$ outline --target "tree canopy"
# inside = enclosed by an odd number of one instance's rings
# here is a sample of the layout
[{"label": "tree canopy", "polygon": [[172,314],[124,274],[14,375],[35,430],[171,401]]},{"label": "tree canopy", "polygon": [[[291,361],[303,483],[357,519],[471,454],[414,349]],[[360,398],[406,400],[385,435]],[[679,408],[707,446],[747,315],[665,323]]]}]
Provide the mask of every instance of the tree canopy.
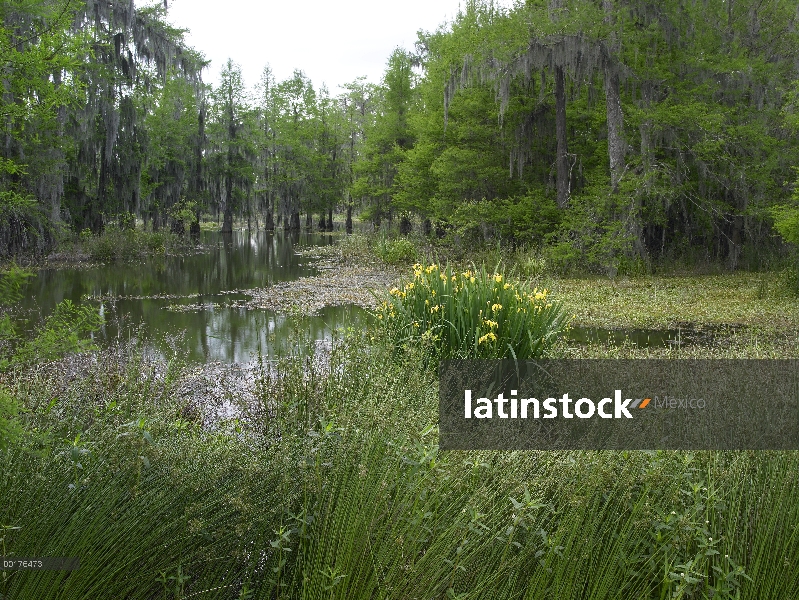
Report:
[{"label": "tree canopy", "polygon": [[354,213],[377,228],[398,218],[402,234],[416,222],[442,233],[548,247],[553,259],[603,271],[624,263],[699,253],[734,267],[779,247],[774,228],[792,242],[796,209],[798,37],[796,5],[785,0],[752,1],[530,0],[502,9],[487,1],[469,0],[455,18],[434,32],[420,32],[415,48],[394,50],[379,85],[360,79],[344,85],[338,95],[315,85],[299,69],[286,81],[276,81],[269,66],[255,89],[245,88],[238,65],[229,59],[217,83],[203,82],[204,56],[184,43],[184,31],[168,25],[163,2],[136,9],[132,2],[10,0],[0,5],[0,55],[4,63],[0,126],[4,137],[0,163],[0,255],[48,248],[63,227],[100,232],[108,223],[131,224],[137,216],[156,229],[169,223],[177,231],[210,211],[228,232],[237,218],[251,226],[299,228],[304,224],[330,230],[334,213],[344,213],[350,230]]}]

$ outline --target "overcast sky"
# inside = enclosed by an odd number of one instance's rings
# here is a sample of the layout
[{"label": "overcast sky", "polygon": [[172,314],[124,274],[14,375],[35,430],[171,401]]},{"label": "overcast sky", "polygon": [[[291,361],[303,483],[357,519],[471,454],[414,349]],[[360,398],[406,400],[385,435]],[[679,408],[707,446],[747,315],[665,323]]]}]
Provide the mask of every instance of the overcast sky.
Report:
[{"label": "overcast sky", "polygon": [[371,82],[379,83],[389,54],[398,46],[412,50],[418,29],[433,31],[441,24],[454,18],[459,8],[460,0],[262,0],[169,0],[169,20],[176,26],[191,29],[187,37],[189,45],[203,52],[213,63],[203,76],[206,82],[217,83],[222,64],[230,57],[241,65],[245,84],[250,87],[257,83],[265,65],[269,63],[278,81],[289,78],[296,67],[303,70],[317,88],[324,82],[333,94],[339,93],[338,86],[363,75]]}]

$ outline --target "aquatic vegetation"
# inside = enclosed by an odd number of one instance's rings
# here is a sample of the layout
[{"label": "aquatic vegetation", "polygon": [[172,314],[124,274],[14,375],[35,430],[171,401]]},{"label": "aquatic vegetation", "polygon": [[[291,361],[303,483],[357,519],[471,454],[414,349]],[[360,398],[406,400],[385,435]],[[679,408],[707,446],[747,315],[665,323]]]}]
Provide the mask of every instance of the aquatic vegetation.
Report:
[{"label": "aquatic vegetation", "polygon": [[168,231],[151,232],[133,228],[125,229],[109,225],[101,235],[93,235],[88,230],[84,230],[78,237],[76,250],[71,253],[81,257],[88,257],[91,261],[104,263],[133,261],[148,256],[170,254],[190,254],[201,250],[189,237],[182,237]]},{"label": "aquatic vegetation", "polygon": [[[783,598],[791,597],[799,577],[799,554],[793,524],[799,520],[799,494],[794,483],[799,458],[792,452],[441,452],[438,445],[438,383],[428,366],[432,350],[466,356],[491,356],[514,330],[551,332],[534,350],[577,357],[782,357],[797,354],[795,337],[768,347],[743,327],[728,332],[732,343],[653,349],[627,345],[573,344],[560,337],[571,313],[561,305],[580,297],[560,281],[561,301],[548,290],[527,287],[499,272],[417,264],[411,278],[393,288],[376,314],[380,328],[347,332],[327,347],[247,365],[188,365],[178,343],[162,359],[128,343],[46,364],[26,363],[4,373],[0,397],[0,458],[6,466],[0,489],[0,530],[10,556],[79,556],[82,568],[75,572],[9,573],[0,582],[0,595],[16,598],[95,597],[99,588],[107,598],[329,598],[539,598]],[[640,301],[641,315],[656,309],[643,303],[654,292],[644,283],[600,287],[594,302],[575,307],[575,312]],[[286,297],[304,298],[333,281],[362,293],[367,285],[348,276],[362,272],[344,262],[331,261],[316,280],[303,279]],[[443,348],[445,328],[456,322],[472,337],[469,347]],[[540,323],[529,318],[548,314],[558,317]],[[384,269],[382,287],[393,285]]]},{"label": "aquatic vegetation", "polygon": [[173,597],[258,598],[454,598],[468,593],[477,598],[566,598],[790,598],[799,579],[799,548],[794,542],[799,506],[794,480],[799,458],[792,452],[442,452],[438,449],[436,376],[422,368],[424,348],[414,346],[397,361],[391,347],[371,340],[371,332],[354,332],[334,346],[328,361],[289,358],[241,373],[249,409],[208,423],[207,386],[229,376],[214,367],[194,368],[147,358],[128,346],[65,363],[40,366],[9,381],[9,392],[24,398],[28,426],[49,434],[38,441],[48,451],[32,453],[15,446],[0,452],[8,471],[0,480],[0,519],[8,553],[18,556],[80,556],[81,568],[75,572],[8,573],[0,593],[15,598],[90,597],[156,598],[180,584]]},{"label": "aquatic vegetation", "polygon": [[328,306],[352,305],[372,309],[376,306],[375,293],[386,289],[395,281],[394,275],[381,270],[358,266],[324,269],[323,274],[309,277],[301,277],[296,280],[276,283],[270,286],[246,291],[254,298],[244,304],[248,309],[269,309],[280,313],[293,312],[304,315],[313,315]]},{"label": "aquatic vegetation", "polygon": [[413,268],[413,278],[400,286],[392,288],[375,315],[398,344],[422,344],[438,358],[534,358],[544,356],[569,325],[569,317],[561,302],[551,298],[549,290],[529,287],[518,281],[508,280],[501,274],[481,270],[456,272],[448,267],[442,268],[435,264],[425,266],[417,263]]},{"label": "aquatic vegetation", "polygon": [[27,279],[34,275],[30,271],[13,266],[0,274],[0,371],[15,365],[30,364],[52,360],[71,353],[95,349],[91,335],[98,331],[103,323],[103,319],[97,310],[87,306],[74,305],[70,300],[66,299],[57,304],[54,311],[38,326],[29,338],[24,338],[17,323],[12,319],[13,307],[22,297],[21,290]]},{"label": "aquatic vegetation", "polygon": [[399,272],[389,267],[377,267],[373,265],[374,257],[369,254],[366,236],[353,235],[342,238],[336,245],[314,246],[298,250],[298,254],[313,260],[313,266],[321,273],[288,281],[275,282],[267,287],[241,291],[253,297],[244,304],[249,309],[267,309],[282,313],[292,312],[303,315],[314,315],[327,306],[353,305],[372,310],[380,303],[375,298],[399,280]]},{"label": "aquatic vegetation", "polygon": [[547,282],[556,291],[569,291],[563,301],[576,315],[576,324],[612,328],[623,327],[672,328],[681,323],[725,325],[736,324],[765,327],[776,331],[797,330],[799,326],[799,300],[785,293],[771,293],[781,284],[777,273],[738,273],[719,275],[658,277],[637,277],[612,280],[605,278],[553,278]]}]

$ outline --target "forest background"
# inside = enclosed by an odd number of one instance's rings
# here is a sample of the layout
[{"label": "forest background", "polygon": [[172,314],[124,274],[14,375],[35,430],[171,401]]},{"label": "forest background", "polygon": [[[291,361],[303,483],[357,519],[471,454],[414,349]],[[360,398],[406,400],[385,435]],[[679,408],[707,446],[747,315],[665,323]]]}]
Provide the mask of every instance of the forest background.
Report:
[{"label": "forest background", "polygon": [[402,235],[417,227],[426,235],[541,249],[553,267],[607,273],[639,271],[667,261],[712,261],[730,268],[770,268],[791,258],[788,242],[799,242],[799,201],[796,194],[799,56],[795,2],[554,0],[519,2],[507,9],[482,1],[467,1],[455,19],[433,32],[420,31],[414,48],[393,51],[379,86],[357,78],[336,97],[297,70],[289,80],[276,82],[268,65],[255,89],[244,87],[239,66],[230,59],[213,85],[203,82],[204,56],[184,43],[185,31],[168,25],[166,3],[137,8],[131,0],[10,0],[0,3],[3,94],[0,107],[0,258],[49,252],[65,234],[133,227],[140,218],[147,229],[198,230],[203,215],[213,215],[228,232],[237,218],[257,228],[314,226],[330,230],[337,214],[350,232],[354,217],[378,227],[397,224]]}]

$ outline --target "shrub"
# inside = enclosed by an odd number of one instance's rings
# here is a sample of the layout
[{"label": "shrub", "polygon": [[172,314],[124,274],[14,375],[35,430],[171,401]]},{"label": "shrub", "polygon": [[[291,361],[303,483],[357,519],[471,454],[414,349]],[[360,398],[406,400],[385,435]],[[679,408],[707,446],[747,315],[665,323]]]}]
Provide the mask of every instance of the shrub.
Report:
[{"label": "shrub", "polygon": [[774,227],[786,242],[794,246],[792,263],[781,273],[780,277],[781,285],[789,295],[799,296],[799,205],[781,205],[772,208],[771,214],[774,219]]},{"label": "shrub", "polygon": [[[91,350],[95,348],[91,338],[104,322],[97,309],[87,306],[76,306],[69,300],[63,300],[35,331],[35,335],[28,340],[23,337],[12,315],[14,305],[22,299],[22,288],[27,280],[34,275],[30,271],[13,265],[4,272],[0,272],[0,372],[14,365],[23,365],[52,360],[71,353]],[[0,405],[0,414],[4,410]]]},{"label": "shrub", "polygon": [[522,251],[516,254],[513,273],[524,279],[534,279],[543,276],[550,270],[546,259],[540,251]]},{"label": "shrub", "polygon": [[795,205],[781,205],[775,206],[771,209],[770,213],[774,221],[774,227],[786,242],[799,245],[799,204]]},{"label": "shrub", "polygon": [[604,188],[599,187],[574,196],[570,200],[569,207],[565,210],[558,230],[548,236],[548,243],[544,250],[547,262],[553,271],[563,274],[570,274],[584,271],[613,277],[618,274],[631,274],[646,270],[644,265],[639,265],[636,260],[635,238],[628,225],[629,219],[636,215],[628,215],[628,209],[619,195],[609,195]]},{"label": "shrub", "polygon": [[97,310],[90,306],[76,306],[69,300],[63,300],[56,307],[54,311],[37,330],[33,338],[19,345],[10,360],[0,354],[0,370],[11,364],[33,364],[57,359],[68,354],[88,351],[96,349],[91,336],[100,329],[104,321]]},{"label": "shrub", "polygon": [[416,260],[419,255],[415,246],[410,240],[403,238],[395,240],[388,240],[381,238],[377,243],[375,249],[375,254],[386,263],[394,265],[398,264],[409,263]]},{"label": "shrub", "polygon": [[22,296],[21,289],[28,279],[33,276],[33,273],[12,263],[6,270],[0,273],[0,306],[8,306],[12,305],[20,300]]},{"label": "shrub", "polygon": [[562,212],[557,206],[553,198],[549,198],[541,191],[531,191],[528,195],[520,197],[500,198],[465,201],[456,207],[451,217],[451,222],[467,240],[482,241],[498,238],[502,240],[514,240],[521,243],[539,245],[556,229],[562,217]]},{"label": "shrub", "polygon": [[550,299],[547,290],[530,289],[520,282],[508,281],[500,273],[490,273],[485,270],[454,273],[450,267],[443,269],[434,264],[427,266],[417,264],[413,266],[414,278],[401,288],[393,288],[376,317],[383,323],[396,343],[421,343],[430,349],[435,358],[509,358],[528,359],[543,357],[568,326],[568,318],[561,304]]},{"label": "shrub", "polygon": [[122,229],[112,224],[107,227],[102,235],[94,236],[87,229],[80,233],[80,242],[83,249],[93,260],[106,263],[133,261],[148,255],[159,255],[169,251],[178,250],[184,246],[186,242],[182,242],[179,236],[167,231],[150,232],[133,229]]},{"label": "shrub", "polygon": [[[55,245],[58,231],[42,209],[38,206],[32,198],[20,195],[7,189],[0,189],[0,259],[10,259],[21,256],[42,256],[51,251]],[[3,188],[8,188],[6,180]]]}]

